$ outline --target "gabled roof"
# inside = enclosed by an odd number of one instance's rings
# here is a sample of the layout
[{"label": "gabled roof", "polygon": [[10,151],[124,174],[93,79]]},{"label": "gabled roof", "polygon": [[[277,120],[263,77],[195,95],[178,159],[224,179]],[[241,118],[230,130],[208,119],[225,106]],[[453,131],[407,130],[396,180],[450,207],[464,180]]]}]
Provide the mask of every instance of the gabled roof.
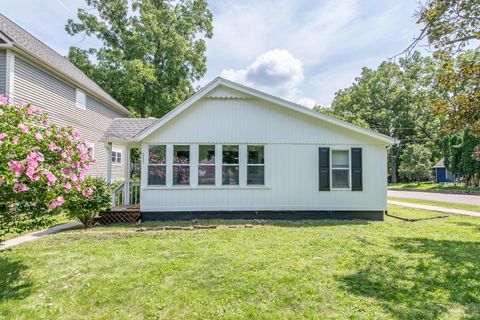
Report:
[{"label": "gabled roof", "polygon": [[432,168],[445,168],[444,162],[444,158],[443,158],[437,162]]},{"label": "gabled roof", "polygon": [[25,30],[0,13],[0,38],[9,38],[4,40],[8,46],[30,56],[46,65],[55,71],[66,77],[76,84],[79,88],[84,90],[91,95],[106,103],[109,107],[118,111],[126,115],[130,115],[130,112],[116,100],[107,93],[99,86],[66,58],[61,55],[36,38]]},{"label": "gabled roof", "polygon": [[271,95],[257,90],[223,78],[218,77],[202,88],[192,96],[160,119],[137,135],[134,140],[139,141],[143,140],[155,131],[164,125],[176,116],[184,111],[212,90],[221,85],[248,94],[252,96],[275,104],[283,107],[327,122],[338,126],[381,141],[388,145],[393,145],[396,141],[394,138],[357,126],[324,114],[314,111],[311,109],[289,101]]},{"label": "gabled roof", "polygon": [[159,119],[151,118],[115,118],[107,129],[102,138],[102,140],[111,142],[116,141],[131,141],[134,137],[140,133],[145,129],[156,122]]}]

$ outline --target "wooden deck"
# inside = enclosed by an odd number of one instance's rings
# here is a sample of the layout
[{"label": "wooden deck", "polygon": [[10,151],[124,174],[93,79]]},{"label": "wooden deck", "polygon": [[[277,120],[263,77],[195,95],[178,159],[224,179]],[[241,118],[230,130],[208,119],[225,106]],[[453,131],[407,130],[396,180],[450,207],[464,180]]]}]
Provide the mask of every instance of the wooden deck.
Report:
[{"label": "wooden deck", "polygon": [[101,213],[96,221],[102,224],[110,224],[125,223],[132,224],[137,222],[140,218],[140,206],[137,204],[133,205],[123,205],[115,206]]}]

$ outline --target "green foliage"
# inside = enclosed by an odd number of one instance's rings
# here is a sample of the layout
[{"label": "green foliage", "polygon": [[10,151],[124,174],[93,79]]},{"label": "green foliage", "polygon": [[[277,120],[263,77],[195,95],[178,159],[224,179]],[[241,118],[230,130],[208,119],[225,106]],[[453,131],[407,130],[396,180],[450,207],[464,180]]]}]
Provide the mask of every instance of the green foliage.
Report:
[{"label": "green foliage", "polygon": [[[34,241],[1,253],[0,262],[0,318],[9,319],[168,319],[393,319],[480,319],[480,290],[479,218],[451,215],[447,218],[407,223],[389,218],[382,222],[324,220],[308,221],[268,221],[265,226],[249,228],[185,231],[132,232],[139,227],[99,227],[90,232],[55,234],[41,241]],[[389,213],[404,217],[429,217],[440,214],[429,211],[389,206]],[[229,221],[201,221],[202,225],[238,223]],[[185,225],[178,222],[170,221],[154,225]]]},{"label": "green foliage", "polygon": [[417,144],[408,144],[405,148],[401,156],[401,164],[399,168],[399,173],[402,178],[411,181],[420,181],[429,180],[431,173],[431,164],[430,160],[431,156],[431,151],[423,145]]},{"label": "green foliage", "polygon": [[427,36],[429,44],[435,48],[434,56],[441,62],[439,74],[435,84],[439,89],[446,93],[442,96],[432,100],[431,105],[433,111],[446,117],[442,134],[451,134],[469,127],[474,135],[480,136],[480,53],[478,48],[462,53],[470,42],[480,40],[480,2],[476,0],[429,0],[420,8],[418,23],[423,24],[424,28],[418,40]]},{"label": "green foliage", "polygon": [[83,223],[84,227],[87,228],[92,226],[93,219],[95,215],[109,207],[111,203],[111,189],[104,178],[94,177],[88,177],[85,181],[83,190],[78,192],[73,192],[65,203],[64,207],[67,211],[67,216],[70,218],[76,218]]},{"label": "green foliage", "polygon": [[[330,111],[324,108],[319,110],[341,119],[393,137],[401,141],[401,146],[421,142],[432,151],[432,157],[438,156],[440,152],[436,144],[436,133],[439,127],[440,119],[427,108],[429,100],[438,94],[431,88],[434,81],[436,66],[432,58],[422,57],[417,53],[407,59],[400,59],[399,63],[384,62],[376,69],[363,68],[361,74],[350,87],[337,92]],[[390,162],[392,182],[396,182],[396,169],[401,150],[395,145],[391,150]]]},{"label": "green foliage", "polygon": [[77,15],[78,23],[70,18],[65,28],[70,35],[83,33],[87,36],[94,36],[102,42],[101,48],[84,50],[72,46],[67,57],[77,66],[120,102],[141,117],[153,116],[160,117],[191,95],[194,91],[192,83],[198,80],[206,73],[205,38],[212,38],[212,15],[205,0],[159,0],[155,1],[147,0],[86,0],[89,9],[79,9]]}]

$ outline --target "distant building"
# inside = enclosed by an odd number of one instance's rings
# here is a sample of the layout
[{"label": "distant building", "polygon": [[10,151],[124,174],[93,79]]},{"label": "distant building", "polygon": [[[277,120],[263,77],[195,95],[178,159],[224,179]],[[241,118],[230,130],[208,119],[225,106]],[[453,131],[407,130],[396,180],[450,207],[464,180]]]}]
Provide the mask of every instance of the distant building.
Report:
[{"label": "distant building", "polygon": [[439,161],[432,167],[434,176],[435,176],[435,182],[439,183],[450,182],[455,182],[456,176],[456,174],[449,171],[447,169],[444,164],[444,158],[443,158]]}]

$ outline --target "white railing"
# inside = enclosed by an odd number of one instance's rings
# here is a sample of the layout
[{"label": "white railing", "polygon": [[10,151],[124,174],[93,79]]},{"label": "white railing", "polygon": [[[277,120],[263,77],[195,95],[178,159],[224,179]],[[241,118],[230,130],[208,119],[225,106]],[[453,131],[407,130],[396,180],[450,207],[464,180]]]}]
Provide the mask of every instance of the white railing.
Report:
[{"label": "white railing", "polygon": [[127,198],[125,192],[127,191],[125,187],[125,182],[123,182],[115,188],[112,192],[112,206],[127,205],[140,204],[140,182],[129,182],[130,187],[128,201],[129,203],[126,202]]}]

